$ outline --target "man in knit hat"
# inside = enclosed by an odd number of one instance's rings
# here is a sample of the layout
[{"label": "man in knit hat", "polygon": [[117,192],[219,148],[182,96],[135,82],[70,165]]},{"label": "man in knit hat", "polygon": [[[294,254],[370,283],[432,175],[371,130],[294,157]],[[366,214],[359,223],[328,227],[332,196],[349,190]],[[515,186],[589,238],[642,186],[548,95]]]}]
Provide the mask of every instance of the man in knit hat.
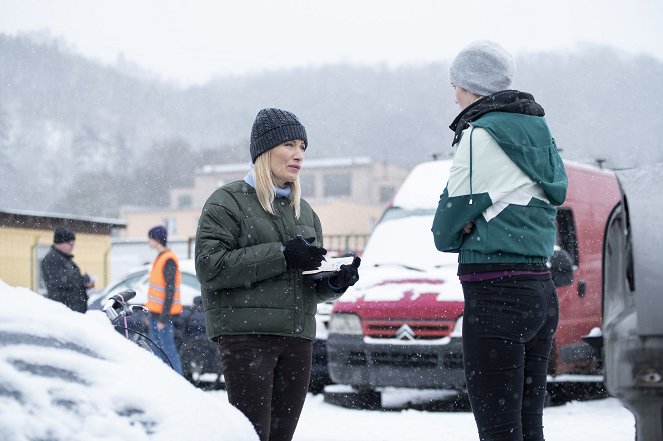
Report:
[{"label": "man in knit hat", "polygon": [[181,360],[175,344],[173,317],[181,314],[183,309],[180,299],[181,274],[178,259],[174,252],[167,247],[168,235],[167,229],[160,225],[152,228],[148,231],[148,246],[158,253],[150,272],[147,304],[149,325],[148,330],[149,336],[160,349],[153,348],[154,353],[181,375],[182,371]]},{"label": "man in knit hat", "polygon": [[515,71],[514,59],[503,47],[492,41],[478,41],[461,50],[450,67],[450,80],[461,111],[451,125],[456,149],[448,182],[441,196],[432,227],[435,245],[440,251],[458,253],[458,272],[465,299],[462,342],[467,390],[481,440],[543,440],[542,414],[546,392],[547,367],[559,314],[556,292],[546,262],[553,253],[556,239],[555,206],[562,204],[566,196],[567,179],[563,164],[544,117],[544,111],[531,94],[510,89]]},{"label": "man in knit hat", "polygon": [[82,274],[78,266],[73,260],[73,250],[75,246],[76,238],[74,232],[58,226],[54,231],[53,245],[41,263],[42,276],[47,289],[47,298],[63,303],[72,310],[83,313],[87,312],[87,304],[88,298],[87,289],[94,287],[95,279],[87,274]]}]

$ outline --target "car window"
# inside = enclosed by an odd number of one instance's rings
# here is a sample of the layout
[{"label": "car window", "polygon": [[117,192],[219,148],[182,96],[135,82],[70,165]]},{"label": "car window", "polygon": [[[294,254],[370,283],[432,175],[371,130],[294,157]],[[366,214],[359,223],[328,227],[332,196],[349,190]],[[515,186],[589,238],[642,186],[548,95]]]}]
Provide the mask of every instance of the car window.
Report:
[{"label": "car window", "polygon": [[189,273],[182,272],[181,277],[181,283],[190,287],[196,290],[200,290],[200,284],[196,276]]},{"label": "car window", "polygon": [[576,232],[576,228],[572,210],[559,208],[557,212],[556,222],[557,228],[557,241],[559,246],[567,252],[568,252],[573,261],[573,265],[579,265],[579,250]]},{"label": "car window", "polygon": [[114,294],[128,288],[134,289],[145,277],[147,275],[147,271],[140,271],[129,275],[116,284],[106,290],[106,293],[110,295]]},{"label": "car window", "polygon": [[423,270],[457,266],[457,255],[452,253],[442,253],[435,248],[433,236],[430,230],[434,216],[434,210],[398,210],[389,210],[389,215],[384,217],[374,229],[368,242],[362,253],[362,265],[369,266],[399,265]]}]

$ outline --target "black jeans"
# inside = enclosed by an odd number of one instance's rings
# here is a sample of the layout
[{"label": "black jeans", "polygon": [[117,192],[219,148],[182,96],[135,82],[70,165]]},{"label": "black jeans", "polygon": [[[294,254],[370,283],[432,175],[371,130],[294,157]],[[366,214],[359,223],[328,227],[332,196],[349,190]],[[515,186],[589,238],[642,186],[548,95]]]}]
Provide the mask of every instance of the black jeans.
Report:
[{"label": "black jeans", "polygon": [[542,421],[542,416],[546,392],[547,367],[554,334],[558,323],[559,307],[555,288],[550,278],[534,278],[527,276],[512,276],[480,282],[466,282],[462,283],[465,299],[463,329],[463,347],[465,374],[470,402],[478,429],[481,441],[544,441]]},{"label": "black jeans", "polygon": [[254,426],[261,441],[290,441],[294,433],[307,395],[312,361],[312,341],[303,338],[266,335],[238,335],[236,336],[222,336],[217,339],[220,352],[222,370],[224,375],[229,402],[244,413]]}]

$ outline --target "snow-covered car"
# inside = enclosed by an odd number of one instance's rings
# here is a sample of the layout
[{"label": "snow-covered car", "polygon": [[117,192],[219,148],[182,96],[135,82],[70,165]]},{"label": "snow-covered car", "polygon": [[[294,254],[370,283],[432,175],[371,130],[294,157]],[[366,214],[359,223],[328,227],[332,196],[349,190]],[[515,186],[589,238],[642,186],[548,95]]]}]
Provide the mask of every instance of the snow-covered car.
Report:
[{"label": "snow-covered car", "polygon": [[[180,294],[183,307],[182,314],[174,318],[175,335],[176,345],[182,361],[183,372],[186,378],[194,384],[221,387],[223,383],[217,345],[207,339],[205,332],[204,312],[200,294],[200,284],[195,273],[195,262],[191,259],[180,260],[181,278]],[[106,289],[99,293],[91,296],[88,303],[90,310],[101,309],[106,300],[111,296],[129,288],[136,291],[136,297],[129,302],[132,304],[141,305],[147,302],[148,279],[152,264],[146,264],[135,269],[119,280],[110,283]],[[321,391],[324,386],[331,383],[327,368],[327,356],[326,347],[327,327],[331,310],[331,303],[323,303],[318,306],[317,325],[317,337],[313,345],[313,362],[310,386],[311,392],[316,393]],[[148,333],[145,313],[137,312],[128,317],[128,327],[141,333]],[[129,336],[136,337],[137,333]],[[125,332],[121,328],[118,332]]]},{"label": "snow-covered car", "polygon": [[41,440],[66,441],[111,440],[165,440],[206,439],[254,441],[258,439],[251,424],[242,413],[224,400],[195,388],[154,356],[112,330],[107,317],[100,311],[90,311],[86,314],[80,314],[24,288],[14,288],[0,281],[0,364],[0,440]]},{"label": "snow-covered car", "polygon": [[[465,390],[462,345],[464,297],[457,275],[457,254],[439,252],[434,245],[431,229],[439,198],[450,173],[451,160],[425,162],[415,167],[404,182],[371,235],[362,255],[362,271],[360,281],[334,303],[330,324],[328,347],[330,375],[336,383],[349,385],[360,391],[378,390],[387,387]],[[614,172],[596,167],[564,161],[569,183],[566,201],[557,209],[556,222],[558,243],[549,262],[560,305],[558,325],[548,366],[551,401],[562,402],[568,397],[567,391],[601,386],[603,380],[601,364],[596,351],[588,342],[592,329],[601,326],[604,282],[603,266],[608,247],[604,237],[609,220],[621,206],[621,191]]]}]

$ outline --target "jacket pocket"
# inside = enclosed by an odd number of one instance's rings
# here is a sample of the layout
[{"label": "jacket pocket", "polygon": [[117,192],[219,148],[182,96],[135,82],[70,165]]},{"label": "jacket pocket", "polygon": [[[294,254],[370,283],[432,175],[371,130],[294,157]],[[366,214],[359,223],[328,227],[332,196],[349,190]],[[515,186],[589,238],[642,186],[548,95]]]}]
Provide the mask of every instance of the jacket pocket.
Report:
[{"label": "jacket pocket", "polygon": [[[301,235],[306,238],[313,237],[317,238],[317,234],[315,228],[311,226],[307,225],[296,225],[296,234]],[[313,243],[313,245],[320,246],[322,246],[318,243],[316,238],[316,242]]]}]

